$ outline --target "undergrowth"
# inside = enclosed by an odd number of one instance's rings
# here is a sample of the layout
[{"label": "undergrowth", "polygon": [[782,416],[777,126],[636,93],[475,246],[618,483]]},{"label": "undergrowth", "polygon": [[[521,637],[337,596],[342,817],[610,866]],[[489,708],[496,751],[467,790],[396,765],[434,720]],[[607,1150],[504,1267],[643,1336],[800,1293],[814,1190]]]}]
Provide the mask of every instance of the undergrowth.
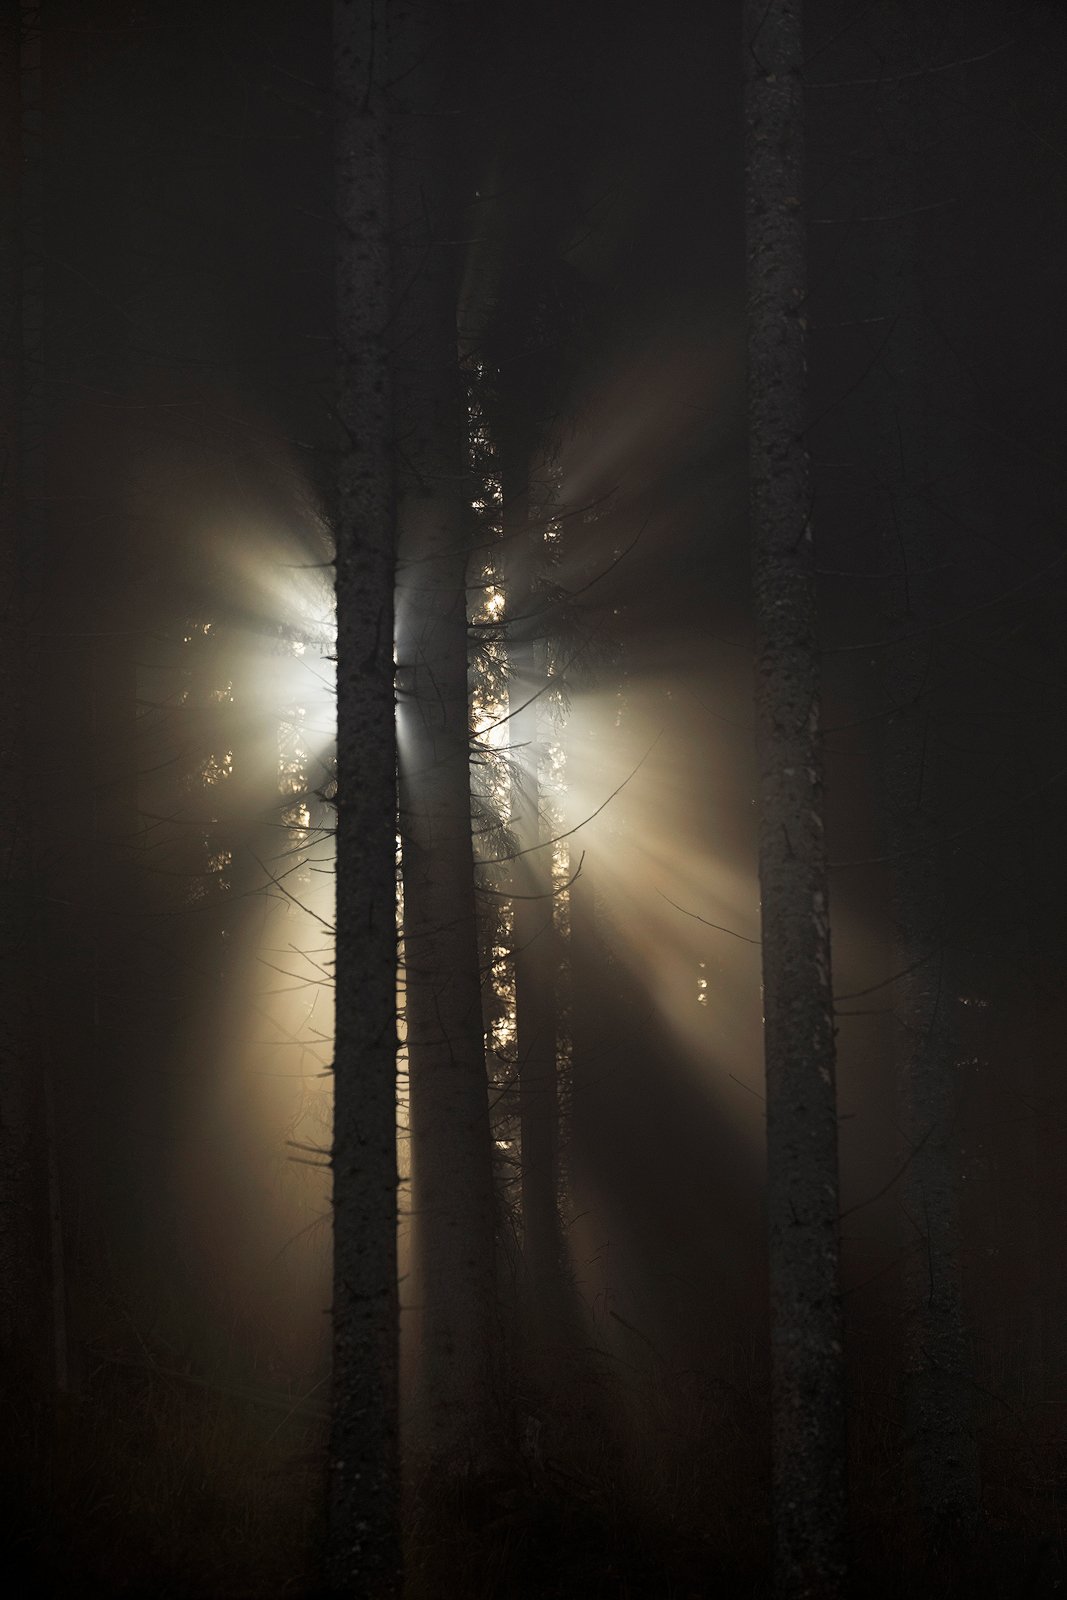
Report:
[{"label": "undergrowth", "polygon": [[[546,1388],[513,1407],[511,1444],[494,1470],[442,1476],[410,1456],[404,1509],[409,1600],[763,1600],[768,1593],[768,1393],[756,1365],[716,1378],[649,1359],[621,1376],[607,1364],[584,1374],[581,1387]],[[20,1408],[17,1423],[35,1437],[33,1478],[10,1487],[7,1559],[18,1596],[147,1596],[176,1600],[316,1600],[324,1527],[325,1418],[310,1416],[283,1394],[219,1387],[193,1373],[103,1359],[53,1419]],[[984,1527],[939,1556],[923,1547],[907,1497],[906,1446],[890,1382],[877,1383],[867,1366],[863,1383],[854,1380],[850,1432],[857,1597],[880,1600],[961,1594],[972,1600],[1049,1600],[1067,1593],[1067,1439],[1058,1409],[987,1401],[979,1413],[985,1501]]]}]

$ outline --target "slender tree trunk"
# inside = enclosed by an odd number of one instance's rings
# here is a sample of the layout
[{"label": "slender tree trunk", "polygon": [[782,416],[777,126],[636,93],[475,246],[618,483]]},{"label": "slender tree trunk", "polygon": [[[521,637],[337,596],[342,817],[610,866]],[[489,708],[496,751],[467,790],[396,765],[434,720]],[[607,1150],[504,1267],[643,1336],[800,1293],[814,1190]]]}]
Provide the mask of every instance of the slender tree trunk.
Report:
[{"label": "slender tree trunk", "polygon": [[389,1598],[400,1593],[396,1113],[396,766],[393,647],[395,516],[386,340],[391,298],[389,155],[384,85],[387,69],[382,9],[358,0],[336,0],[334,9],[337,260],[338,419],[342,432],[337,486],[336,539],[338,744],[333,1191],[334,1238],[333,1394],[328,1501],[328,1574],[332,1592]]},{"label": "slender tree trunk", "polygon": [[540,525],[531,521],[528,472],[504,465],[502,476],[505,564],[508,571],[508,612],[514,620],[508,630],[510,716],[508,727],[513,770],[511,823],[518,853],[513,872],[513,938],[521,1151],[521,1198],[528,1319],[533,1330],[549,1333],[558,1313],[560,1251],[561,1247],[558,1202],[558,1106],[555,987],[556,940],[553,919],[552,849],[542,825],[540,787],[542,694],[547,678],[547,647],[543,635],[545,620],[539,615],[538,558],[543,541]]},{"label": "slender tree trunk", "polygon": [[466,582],[472,527],[471,492],[456,321],[457,287],[447,108],[443,9],[414,0],[394,15],[399,64],[394,67],[397,290],[394,312],[400,551],[397,597],[397,644],[399,668],[400,814],[404,901],[405,1007],[409,1068],[415,1299],[418,1331],[417,1427],[431,1461],[449,1470],[486,1464],[491,1455],[491,1402],[496,1320],[492,1165],[475,904],[471,809]]},{"label": "slender tree trunk", "polygon": [[758,655],[756,698],[760,793],[760,855],[768,1143],[769,1260],[772,1328],[773,1526],[775,1584],[778,1595],[833,1597],[844,1590],[846,1529],[843,1355],[838,1279],[838,1187],[834,1040],[819,727],[819,670],[809,469],[806,447],[806,247],[803,208],[802,9],[798,0],[746,0],[744,13],[751,516]]},{"label": "slender tree trunk", "polygon": [[33,1368],[44,1330],[41,1258],[46,1187],[45,1110],[40,1092],[41,1064],[34,1039],[29,994],[33,978],[33,943],[27,937],[27,922],[33,914],[28,877],[34,864],[27,824],[31,801],[25,733],[26,676],[22,555],[25,368],[24,356],[22,231],[22,9],[17,0],[6,0],[0,15],[0,379],[0,661],[4,688],[0,700],[0,976],[3,985],[0,1053],[0,1384],[17,1390]]},{"label": "slender tree trunk", "polygon": [[[956,1065],[959,1049],[955,1015],[957,983],[946,935],[947,905],[938,863],[928,761],[928,713],[906,698],[893,716],[886,735],[886,792],[889,852],[895,858],[893,904],[898,969],[907,973],[894,988],[894,1015],[901,1080],[905,1160],[902,1193],[906,1237],[904,1285],[905,1319],[904,1376],[907,1425],[919,1510],[926,1535],[935,1544],[974,1525],[978,1508],[978,1463],[974,1428],[971,1359],[964,1312],[960,1263],[959,1172],[960,1131]],[[895,694],[913,691],[924,669],[918,652],[905,650],[894,671]]]},{"label": "slender tree trunk", "polygon": [[894,860],[892,898],[897,970],[906,973],[894,987],[893,1005],[900,1076],[906,1163],[901,1190],[906,1232],[905,1275],[905,1398],[919,1509],[927,1534],[935,1540],[973,1524],[978,1512],[978,1473],[969,1342],[966,1334],[960,1263],[959,1175],[960,1117],[956,1063],[960,1052],[957,1023],[959,981],[951,948],[950,915],[939,842],[947,821],[940,813],[929,691],[934,649],[927,627],[934,610],[927,573],[937,559],[926,510],[914,497],[927,477],[924,410],[906,369],[908,358],[900,351],[894,447],[901,450],[905,480],[897,507],[898,542],[911,575],[899,585],[895,626],[903,633],[921,633],[893,650],[886,679],[892,710],[885,734],[885,796],[889,853]]},{"label": "slender tree trunk", "polygon": [[946,141],[944,90],[931,85],[922,68],[948,51],[935,9],[926,11],[919,27],[909,7],[891,8],[882,16],[884,50],[895,78],[881,96],[876,136],[889,140],[883,210],[902,219],[880,235],[880,272],[894,333],[881,362],[887,379],[881,413],[879,479],[887,487],[886,560],[896,579],[888,584],[887,625],[900,639],[887,654],[885,688],[890,710],[884,742],[885,797],[897,968],[906,974],[892,987],[906,1160],[901,1188],[905,1230],[905,1403],[919,1509],[927,1538],[936,1543],[976,1522],[979,1492],[970,1349],[965,1323],[960,1259],[959,1156],[960,1149],[958,963],[953,951],[944,839],[946,794],[934,715],[941,677],[937,630],[946,554],[933,485],[953,458],[934,384],[936,332],[931,324],[929,298],[938,291],[924,263],[945,258],[942,240],[926,226],[929,200],[941,201],[960,176],[945,163],[956,141]]},{"label": "slender tree trunk", "polygon": [[40,394],[42,346],[43,264],[41,201],[41,24],[36,4],[6,2],[0,15],[0,72],[4,88],[0,123],[0,211],[4,220],[0,243],[0,647],[4,690],[0,720],[0,953],[5,1024],[0,1047],[0,1382],[15,1396],[26,1382],[38,1396],[63,1394],[68,1384],[67,1309],[52,1055],[44,976],[49,943],[43,924],[43,840],[38,803],[30,801],[29,778],[41,757],[32,737],[40,671],[31,622],[44,591],[34,557],[41,530],[30,509],[40,486],[43,433]]}]

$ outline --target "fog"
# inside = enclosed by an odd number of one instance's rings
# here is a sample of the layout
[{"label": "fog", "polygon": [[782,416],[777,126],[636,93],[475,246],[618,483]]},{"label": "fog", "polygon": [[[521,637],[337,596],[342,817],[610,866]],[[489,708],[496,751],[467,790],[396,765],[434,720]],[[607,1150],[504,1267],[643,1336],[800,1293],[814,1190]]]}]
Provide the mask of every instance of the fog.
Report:
[{"label": "fog", "polygon": [[[49,1324],[34,1343],[62,1394],[67,1443],[19,1516],[43,1575],[36,1593],[313,1594],[329,1395],[335,695],[332,171],[329,7],[276,0],[142,5],[53,0],[25,54],[25,530],[18,583],[25,757],[10,852],[23,862],[28,1006],[40,1060],[48,1200],[38,1221]],[[508,678],[500,461],[471,445],[473,768],[502,1320],[528,1472],[562,1474],[473,1595],[764,1593],[769,1400],[757,771],[747,522],[740,8],[454,7],[460,351],[482,413],[490,371],[517,371],[548,533],[541,554],[543,673]],[[948,862],[936,962],[955,1037],[962,1245],[974,1405],[990,1522],[1006,1548],[1042,1551],[1031,1589],[1050,1594],[1063,1570],[1062,19],[1051,6],[979,9],[938,50],[936,182],[922,215],[922,312],[936,333],[938,452],[919,493],[939,526],[916,704]],[[925,1236],[901,1199],[912,1148],[902,1122],[884,732],[893,712],[896,590],[918,575],[888,506],[885,393],[912,311],[867,215],[885,196],[861,82],[881,81],[886,47],[868,7],[810,6],[811,442],[824,646],[824,744],[838,1058],[844,1292],[858,1545],[870,1593],[894,1593],[906,1504],[901,1288]],[[539,861],[552,854],[564,1300],[535,1332],[524,1316],[512,895],[539,894],[512,828],[524,792],[541,805]],[[400,1299],[404,1437],[419,1360],[400,971]],[[510,728],[534,699],[542,768]]]}]

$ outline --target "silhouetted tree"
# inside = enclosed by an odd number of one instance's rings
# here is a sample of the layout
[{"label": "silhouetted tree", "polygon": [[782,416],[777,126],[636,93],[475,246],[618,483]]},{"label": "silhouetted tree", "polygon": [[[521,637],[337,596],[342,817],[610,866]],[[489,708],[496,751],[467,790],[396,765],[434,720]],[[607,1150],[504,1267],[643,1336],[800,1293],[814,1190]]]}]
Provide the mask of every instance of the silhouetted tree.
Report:
[{"label": "silhouetted tree", "polygon": [[491,1395],[496,1330],[493,1184],[475,903],[471,805],[466,584],[471,543],[473,490],[457,332],[456,179],[448,63],[447,9],[420,0],[393,11],[391,69],[394,158],[395,293],[390,341],[394,359],[399,545],[397,614],[399,773],[405,997],[418,1363],[418,1428],[430,1460],[448,1469],[484,1465],[490,1455]]},{"label": "silhouetted tree", "polygon": [[338,370],[336,399],[341,436],[337,479],[336,547],[338,732],[333,1198],[334,1225],[333,1390],[328,1507],[328,1573],[334,1592],[388,1597],[399,1593],[397,1201],[396,1132],[396,764],[393,645],[395,518],[388,348],[392,280],[389,148],[386,84],[391,67],[381,9],[355,0],[338,0],[334,8]]},{"label": "silhouetted tree", "polygon": [[0,707],[0,1097],[0,1385],[13,1396],[34,1369],[45,1331],[46,1281],[40,1264],[47,1251],[44,1212],[46,1160],[42,1062],[31,999],[35,976],[35,918],[32,877],[36,857],[28,825],[32,810],[25,732],[28,684],[25,630],[23,460],[25,436],[26,366],[24,358],[22,8],[17,0],[6,0],[0,15],[0,467],[0,668],[3,680]]},{"label": "silhouetted tree", "polygon": [[531,518],[528,459],[523,468],[502,470],[503,528],[508,608],[514,621],[508,630],[510,716],[508,725],[513,774],[511,822],[516,848],[512,929],[515,979],[516,1056],[519,1092],[523,1247],[530,1319],[547,1312],[555,1291],[559,1265],[558,1162],[557,1013],[555,989],[556,941],[553,920],[552,849],[543,816],[540,774],[544,753],[541,727],[549,662],[537,556],[544,543],[543,521]]},{"label": "silhouetted tree", "polygon": [[834,1036],[819,730],[819,667],[809,466],[806,445],[806,245],[803,203],[802,6],[797,0],[747,0],[744,13],[747,248],[751,527],[758,648],[756,699],[760,783],[759,864],[762,901],[772,1365],[773,1532],[776,1587],[780,1595],[828,1597],[842,1593],[845,1573],[844,1376],[838,1280],[838,1190]]},{"label": "silhouetted tree", "polygon": [[515,1050],[521,1149],[521,1213],[527,1325],[546,1309],[558,1269],[559,1247],[557,1147],[556,1024],[551,846],[543,844],[540,772],[543,756],[542,720],[548,669],[547,616],[541,588],[545,523],[533,501],[531,480],[546,419],[533,410],[543,394],[531,321],[534,309],[526,257],[519,248],[519,263],[509,262],[487,341],[494,431],[501,506],[499,562],[503,587],[509,706],[507,727],[511,778],[511,829],[513,837],[511,941],[515,991]]},{"label": "silhouetted tree", "polygon": [[501,501],[499,572],[505,595],[503,623],[509,692],[508,741],[511,754],[512,924],[517,1074],[521,1144],[521,1209],[528,1320],[532,1332],[558,1331],[562,1314],[558,1074],[560,949],[555,927],[551,830],[543,784],[548,753],[546,731],[561,637],[575,621],[550,585],[548,533],[552,515],[552,457],[582,338],[586,296],[574,270],[545,247],[566,209],[548,210],[520,162],[504,237],[504,258],[481,350],[484,366],[482,385]]},{"label": "silhouetted tree", "polygon": [[892,911],[899,978],[892,991],[906,1145],[902,1187],[905,1229],[905,1397],[918,1503],[926,1533],[935,1542],[975,1524],[979,1498],[970,1347],[963,1304],[960,1228],[959,977],[945,838],[950,827],[938,711],[944,700],[942,648],[937,624],[945,611],[948,561],[938,487],[952,471],[955,445],[935,311],[942,287],[944,230],[953,239],[956,209],[944,206],[950,184],[959,185],[958,107],[930,77],[930,67],[953,59],[942,7],[887,7],[880,18],[880,53],[890,67],[870,136],[881,144],[882,190],[876,210],[896,221],[878,229],[879,271],[891,333],[883,354],[877,469],[882,488],[889,643],[883,674],[888,713],[884,741],[887,836],[892,867]]}]

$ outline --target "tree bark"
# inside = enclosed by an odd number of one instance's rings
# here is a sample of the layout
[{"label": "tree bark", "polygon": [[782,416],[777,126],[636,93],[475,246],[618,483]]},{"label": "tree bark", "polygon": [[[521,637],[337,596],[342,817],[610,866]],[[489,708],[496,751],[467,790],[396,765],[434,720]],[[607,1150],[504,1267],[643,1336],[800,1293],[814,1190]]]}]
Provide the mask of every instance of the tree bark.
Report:
[{"label": "tree bark", "polygon": [[334,9],[337,262],[338,419],[341,431],[337,484],[336,543],[338,742],[333,1189],[334,1244],[333,1392],[328,1499],[328,1576],[332,1592],[390,1598],[401,1590],[399,1508],[396,1091],[396,770],[393,611],[395,520],[387,333],[391,307],[390,198],[383,8],[355,0],[336,0]]},{"label": "tree bark", "polygon": [[762,901],[772,1365],[773,1578],[778,1595],[832,1597],[844,1591],[846,1527],[843,1353],[838,1278],[838,1189],[834,1035],[819,726],[819,669],[809,466],[806,447],[806,246],[803,205],[802,9],[799,0],[746,0],[744,18],[751,532],[758,648],[756,700],[760,795],[759,864]]},{"label": "tree bark", "polygon": [[887,585],[886,620],[892,644],[886,659],[885,694],[890,708],[883,748],[888,852],[892,861],[892,920],[901,980],[892,989],[905,1144],[902,1195],[905,1230],[905,1404],[918,1507],[926,1536],[934,1545],[975,1525],[979,1490],[971,1362],[961,1279],[959,1195],[959,978],[953,949],[944,836],[948,824],[934,716],[941,678],[936,621],[943,608],[943,572],[947,559],[933,486],[954,462],[935,390],[937,328],[930,320],[928,259],[944,259],[943,246],[926,225],[929,199],[942,200],[961,176],[945,163],[958,141],[946,136],[952,101],[923,74],[928,62],[952,57],[936,8],[924,12],[919,25],[909,6],[884,13],[880,41],[893,78],[880,97],[877,134],[888,140],[888,166],[880,209],[902,220],[881,233],[879,271],[894,332],[881,362],[887,379],[880,415],[879,481],[886,486],[885,544],[888,568],[899,575]]},{"label": "tree bark", "polygon": [[553,919],[552,847],[543,840],[540,787],[542,694],[547,678],[547,650],[539,608],[538,557],[543,534],[530,515],[529,479],[525,461],[519,470],[502,466],[504,558],[508,574],[509,742],[513,770],[511,825],[518,854],[513,866],[513,946],[521,1150],[521,1196],[528,1331],[548,1333],[557,1318],[561,1243],[558,1202],[558,1090],[556,1069],[555,934]]},{"label": "tree bark", "polygon": [[431,1462],[447,1471],[487,1465],[491,1457],[491,1402],[496,1320],[492,1162],[475,905],[471,806],[466,585],[472,526],[472,487],[459,361],[452,159],[444,97],[447,81],[441,7],[417,0],[394,11],[398,61],[391,72],[394,94],[397,291],[394,318],[400,552],[397,617],[405,1010],[409,1071],[415,1303],[418,1334],[416,1433]]},{"label": "tree bark", "polygon": [[23,8],[18,0],[7,0],[0,12],[0,403],[0,673],[4,684],[0,705],[0,1007],[0,1277],[0,1386],[11,1398],[26,1399],[26,1385],[41,1393],[47,1386],[49,1344],[55,1356],[51,1377],[65,1381],[64,1298],[54,1306],[59,1319],[49,1328],[48,1265],[51,1256],[49,1228],[49,1120],[44,1075],[47,1068],[31,996],[36,992],[39,939],[35,936],[39,902],[31,876],[41,860],[32,838],[31,762],[27,737],[27,699],[31,682],[26,624],[25,575],[25,456],[27,441],[27,345],[36,333],[36,315],[27,328],[25,253]]},{"label": "tree bark", "polygon": [[33,1262],[34,1105],[27,1054],[29,1044],[23,963],[25,903],[23,879],[27,863],[22,825],[25,778],[21,706],[19,533],[21,521],[21,474],[23,355],[21,241],[21,5],[8,0],[0,14],[0,72],[2,84],[0,139],[0,387],[0,577],[4,692],[0,700],[3,723],[0,727],[0,967],[4,980],[4,1026],[0,1042],[0,1355],[5,1371],[20,1369],[30,1343],[23,1321],[32,1297],[26,1293]]}]

